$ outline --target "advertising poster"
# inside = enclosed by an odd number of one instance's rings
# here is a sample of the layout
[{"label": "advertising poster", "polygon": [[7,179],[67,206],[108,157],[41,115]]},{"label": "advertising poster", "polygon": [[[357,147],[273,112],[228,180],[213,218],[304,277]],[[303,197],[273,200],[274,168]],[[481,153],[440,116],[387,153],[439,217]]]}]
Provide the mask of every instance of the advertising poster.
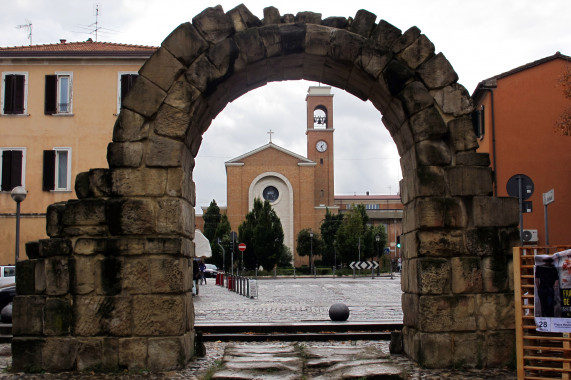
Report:
[{"label": "advertising poster", "polygon": [[536,330],[543,332],[558,332],[567,333],[571,332],[571,250],[567,250],[550,255],[536,255],[535,259],[534,276],[535,280],[534,295],[535,315]]}]

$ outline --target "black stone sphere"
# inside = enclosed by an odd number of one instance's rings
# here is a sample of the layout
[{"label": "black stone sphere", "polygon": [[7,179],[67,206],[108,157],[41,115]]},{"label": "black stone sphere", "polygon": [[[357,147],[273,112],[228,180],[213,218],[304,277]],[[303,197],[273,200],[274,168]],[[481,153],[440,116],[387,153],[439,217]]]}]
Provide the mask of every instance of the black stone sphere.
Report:
[{"label": "black stone sphere", "polygon": [[336,303],[331,306],[329,310],[329,315],[331,320],[334,321],[346,321],[348,318],[350,313],[349,309],[345,304],[341,303]]}]

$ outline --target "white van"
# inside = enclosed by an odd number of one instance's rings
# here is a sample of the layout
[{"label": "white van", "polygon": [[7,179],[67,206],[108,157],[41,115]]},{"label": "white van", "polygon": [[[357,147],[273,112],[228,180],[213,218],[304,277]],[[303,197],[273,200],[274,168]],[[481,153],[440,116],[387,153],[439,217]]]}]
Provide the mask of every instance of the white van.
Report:
[{"label": "white van", "polygon": [[15,279],[15,273],[16,269],[14,265],[10,266],[0,266],[0,286],[4,286],[12,284],[14,284],[16,280]]}]

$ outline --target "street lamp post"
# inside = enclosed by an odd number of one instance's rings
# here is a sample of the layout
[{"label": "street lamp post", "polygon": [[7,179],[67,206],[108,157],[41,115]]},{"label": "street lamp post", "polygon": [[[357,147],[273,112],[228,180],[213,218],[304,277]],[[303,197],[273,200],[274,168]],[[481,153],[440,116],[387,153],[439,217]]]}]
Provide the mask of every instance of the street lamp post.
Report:
[{"label": "street lamp post", "polygon": [[16,232],[15,253],[15,265],[19,260],[19,251],[20,229],[20,203],[25,200],[27,193],[24,187],[20,186],[16,186],[18,187],[13,188],[11,192],[11,196],[13,200],[17,203],[16,214]]},{"label": "street lamp post", "polygon": [[313,249],[312,245],[313,237],[313,232],[311,231],[309,232],[310,240],[310,272],[313,272],[315,278],[316,276],[313,264]]},{"label": "street lamp post", "polygon": [[[377,252],[377,259],[379,262],[380,264],[379,255],[379,247],[380,237],[381,236],[377,235],[375,237]],[[374,279],[374,276],[373,277]]]}]

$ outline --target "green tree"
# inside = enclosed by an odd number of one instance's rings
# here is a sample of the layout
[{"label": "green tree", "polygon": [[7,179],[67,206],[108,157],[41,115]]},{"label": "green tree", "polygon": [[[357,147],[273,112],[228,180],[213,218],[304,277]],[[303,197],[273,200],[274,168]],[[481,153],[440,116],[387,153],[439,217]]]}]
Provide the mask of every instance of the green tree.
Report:
[{"label": "green tree", "polygon": [[[230,257],[232,248],[230,238],[231,227],[228,218],[226,214],[222,214],[220,222],[217,228],[213,239],[210,243],[212,251],[212,259],[209,261],[216,265],[220,268],[229,268],[231,261]],[[226,257],[222,258],[222,248],[219,246],[221,245],[224,249],[225,256]]]},{"label": "green tree", "polygon": [[278,261],[278,267],[285,268],[291,268],[292,266],[293,256],[291,251],[286,245],[282,245],[282,249],[280,257]]},{"label": "green tree", "polygon": [[343,220],[336,234],[335,244],[339,258],[340,258],[342,263],[347,264],[352,261],[363,260],[366,256],[366,243],[364,239],[368,217],[364,205],[357,205],[352,207],[351,211]]},{"label": "green tree", "polygon": [[313,251],[313,261],[315,264],[315,256],[322,256],[324,248],[324,242],[320,237],[318,233],[313,232],[313,237],[310,236],[311,229],[307,228],[299,231],[297,238],[296,250],[299,256],[310,256]]},{"label": "green tree", "polygon": [[244,253],[244,260],[246,268],[252,269],[261,264],[264,269],[268,270],[274,267],[278,262],[282,253],[282,249],[284,236],[281,222],[275,211],[271,206],[268,200],[263,202],[257,197],[254,201],[254,207],[246,216],[245,220],[239,227],[239,241],[246,244],[246,250]]},{"label": "green tree", "polygon": [[211,246],[216,233],[216,231],[221,220],[220,208],[218,206],[215,200],[212,200],[209,206],[206,211],[203,215],[204,225],[204,229],[203,233],[206,238],[211,242]]},{"label": "green tree", "polygon": [[[384,225],[380,225],[373,227],[374,226],[369,227],[368,234],[370,235],[371,245],[372,243],[371,256],[369,257],[373,258],[382,257],[384,253],[384,249],[386,245],[388,240]],[[376,241],[376,236],[378,236],[380,240]]]},{"label": "green tree", "polygon": [[335,247],[334,245],[336,237],[337,232],[343,220],[343,214],[333,214],[326,208],[326,213],[323,221],[320,227],[321,235],[324,245],[322,256],[322,261],[324,265],[329,266],[333,266],[337,261],[334,256],[335,254]]}]

